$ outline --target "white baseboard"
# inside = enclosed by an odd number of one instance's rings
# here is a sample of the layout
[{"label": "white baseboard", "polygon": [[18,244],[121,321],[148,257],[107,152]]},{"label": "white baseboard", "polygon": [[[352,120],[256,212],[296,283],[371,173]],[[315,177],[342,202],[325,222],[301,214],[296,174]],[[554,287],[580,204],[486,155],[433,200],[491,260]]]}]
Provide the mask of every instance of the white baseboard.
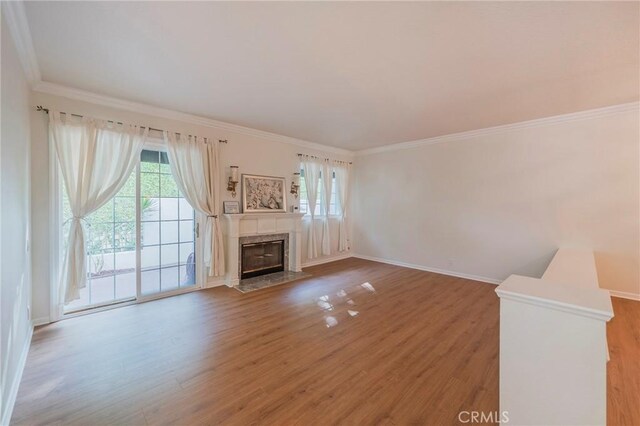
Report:
[{"label": "white baseboard", "polygon": [[51,323],[50,318],[48,317],[43,317],[39,318],[36,318],[32,320],[32,324],[34,327]]},{"label": "white baseboard", "polygon": [[17,368],[9,389],[6,406],[4,406],[0,423],[1,426],[9,425],[11,418],[23,372],[25,367],[28,354],[32,339],[34,327],[32,323],[29,327],[28,333],[18,362]]},{"label": "white baseboard", "polygon": [[611,296],[614,297],[622,298],[636,301],[640,301],[640,294],[635,293],[625,292],[613,290],[609,290]]},{"label": "white baseboard", "polygon": [[412,269],[430,272],[477,281],[498,285],[502,283],[503,280],[462,273],[430,267],[392,260],[353,253],[352,256],[357,258],[404,267]]},{"label": "white baseboard", "polygon": [[[352,256],[353,257],[399,266],[446,275],[499,285],[503,281],[496,279],[490,278],[441,269],[428,267],[421,265],[412,264],[404,262],[381,258],[353,253]],[[640,294],[613,290],[608,290],[611,296],[621,298],[637,301],[640,301]]]},{"label": "white baseboard", "polygon": [[353,254],[349,251],[332,255],[311,260],[309,260],[302,264],[302,268],[304,268],[323,264],[333,262],[339,260],[345,259],[353,256]]},{"label": "white baseboard", "polygon": [[221,278],[223,279],[219,279],[212,281],[207,282],[202,288],[203,289],[207,289],[216,287],[223,286],[227,285],[227,282],[225,278]]}]

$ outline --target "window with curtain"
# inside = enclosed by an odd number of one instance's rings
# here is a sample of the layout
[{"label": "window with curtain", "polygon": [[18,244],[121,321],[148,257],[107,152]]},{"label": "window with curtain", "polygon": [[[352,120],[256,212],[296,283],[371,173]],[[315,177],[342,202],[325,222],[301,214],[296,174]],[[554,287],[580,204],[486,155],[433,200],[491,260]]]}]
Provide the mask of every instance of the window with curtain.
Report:
[{"label": "window with curtain", "polygon": [[[300,212],[310,216],[309,206],[305,183],[304,170],[301,169],[300,174]],[[335,173],[333,173],[332,181],[333,180],[331,195],[329,202],[329,215],[339,215],[339,209],[337,201],[336,188],[336,180]],[[325,201],[323,195],[323,182],[322,175],[320,175],[318,185],[318,203],[317,201],[314,214],[319,217],[324,210],[324,205]]]}]

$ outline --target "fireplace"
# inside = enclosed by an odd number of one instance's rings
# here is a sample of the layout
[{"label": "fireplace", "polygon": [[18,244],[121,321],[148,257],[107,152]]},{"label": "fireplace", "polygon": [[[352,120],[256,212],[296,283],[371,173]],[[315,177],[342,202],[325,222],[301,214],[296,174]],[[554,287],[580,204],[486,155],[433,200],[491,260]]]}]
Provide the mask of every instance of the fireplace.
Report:
[{"label": "fireplace", "polygon": [[241,281],[249,280],[253,281],[262,279],[264,277],[242,278],[242,245],[284,240],[283,270],[277,275],[283,275],[289,272],[301,272],[301,250],[302,219],[303,213],[260,213],[258,214],[224,214],[227,239],[226,243],[227,265],[227,273],[225,278],[228,286],[239,288]]},{"label": "fireplace", "polygon": [[257,276],[285,270],[285,239],[279,239],[277,240],[256,242],[244,243],[241,246],[241,271],[241,279],[249,278]]}]

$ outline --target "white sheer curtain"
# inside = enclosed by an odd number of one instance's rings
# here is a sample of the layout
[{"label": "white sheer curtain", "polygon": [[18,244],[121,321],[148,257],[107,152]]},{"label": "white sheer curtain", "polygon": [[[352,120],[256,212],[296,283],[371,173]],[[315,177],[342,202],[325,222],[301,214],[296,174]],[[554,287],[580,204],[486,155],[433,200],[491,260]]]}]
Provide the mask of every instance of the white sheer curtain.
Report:
[{"label": "white sheer curtain", "polygon": [[302,171],[303,169],[305,186],[307,194],[309,212],[311,217],[309,227],[307,241],[307,259],[315,259],[318,255],[316,243],[315,226],[315,209],[317,201],[318,191],[318,184],[320,177],[320,173],[322,169],[323,165],[321,160],[312,156],[300,155]]},{"label": "white sheer curtain", "polygon": [[323,225],[322,242],[321,246],[323,255],[331,255],[330,229],[329,225],[330,203],[331,199],[333,175],[333,168],[329,160],[325,159],[322,165],[322,180],[323,184],[322,199],[323,200],[322,205],[324,211],[322,220]]},{"label": "white sheer curtain", "polygon": [[101,207],[115,195],[125,183],[138,161],[143,145],[148,133],[148,129],[128,124],[117,124],[87,117],[76,119],[68,115],[63,118],[59,112],[51,110],[49,114],[49,135],[54,144],[70,206],[73,217],[70,224],[69,236],[58,295],[58,307],[68,303],[79,298],[79,290],[85,287],[87,278],[84,219],[88,215]]},{"label": "white sheer curtain", "polygon": [[209,276],[222,276],[225,271],[223,240],[219,217],[220,186],[219,145],[218,141],[180,134],[177,138],[175,133],[164,131],[164,138],[168,148],[169,161],[172,173],[180,190],[188,202],[193,208],[207,217],[205,226],[204,241],[204,250],[205,264],[209,269]]},{"label": "white sheer curtain", "polygon": [[341,161],[334,161],[334,169],[336,181],[336,192],[340,209],[339,232],[339,247],[338,249],[340,252],[348,250],[348,232],[346,220],[349,200],[349,180],[351,164]]}]

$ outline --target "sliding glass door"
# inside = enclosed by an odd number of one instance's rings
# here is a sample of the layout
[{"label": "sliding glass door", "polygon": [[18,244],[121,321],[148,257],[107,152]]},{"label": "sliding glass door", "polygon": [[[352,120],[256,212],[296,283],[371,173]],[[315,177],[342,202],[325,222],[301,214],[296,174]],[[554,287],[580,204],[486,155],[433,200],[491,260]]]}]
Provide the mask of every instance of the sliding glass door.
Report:
[{"label": "sliding glass door", "polygon": [[196,243],[195,232],[196,226],[195,211],[182,196],[172,176],[166,153],[152,150],[144,150],[141,155],[140,172],[141,232],[140,236],[141,258],[141,294],[147,296],[191,287],[196,284]]},{"label": "sliding glass door", "polygon": [[[118,194],[99,209],[87,217],[85,221],[85,239],[87,254],[87,268],[88,274],[86,287],[80,290],[80,299],[74,301],[65,307],[65,311],[70,311],[122,301],[135,299],[136,295],[136,177],[134,172]],[[65,190],[62,190],[63,198],[63,225],[62,240],[66,246],[72,216]]]},{"label": "sliding glass door", "polygon": [[[80,291],[80,299],[65,306],[65,313],[94,308],[112,304],[151,298],[190,290],[199,285],[199,268],[196,233],[198,224],[195,212],[182,196],[171,173],[167,155],[162,150],[150,148],[142,151],[139,164],[118,194],[97,211],[87,217],[85,222],[87,255],[87,286]],[[65,191],[61,188],[62,200],[62,240],[66,246],[71,215]]]}]

